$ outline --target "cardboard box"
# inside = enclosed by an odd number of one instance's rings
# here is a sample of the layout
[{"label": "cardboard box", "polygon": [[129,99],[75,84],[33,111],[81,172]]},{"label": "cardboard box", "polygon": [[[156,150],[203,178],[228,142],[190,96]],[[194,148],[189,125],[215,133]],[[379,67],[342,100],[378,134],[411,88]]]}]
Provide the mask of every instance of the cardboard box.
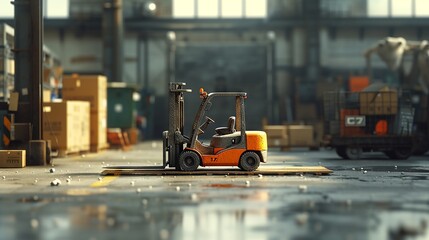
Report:
[{"label": "cardboard box", "polygon": [[10,74],[15,75],[15,60],[13,59],[8,59],[8,71]]},{"label": "cardboard box", "polygon": [[314,141],[313,126],[307,125],[292,125],[288,126],[288,134],[289,142],[290,146],[295,147],[293,146],[300,147],[314,146]]},{"label": "cardboard box", "polygon": [[388,91],[383,90],[376,92],[360,92],[359,97],[360,110],[360,114],[365,115],[394,115],[397,113],[398,105],[398,96],[396,91],[386,90]]},{"label": "cardboard box", "polygon": [[47,89],[43,89],[43,102],[51,102],[51,90]]},{"label": "cardboard box", "polygon": [[90,101],[90,110],[92,114],[98,111],[106,111],[107,107],[107,80],[105,76],[97,75],[65,75],[63,78],[63,87],[62,92],[64,100],[71,100]]},{"label": "cardboard box", "polygon": [[92,152],[96,152],[100,149],[106,147],[107,143],[107,115],[105,111],[103,112],[99,111],[101,112],[91,113],[90,116],[90,131],[91,135],[90,140],[91,150]]},{"label": "cardboard box", "polygon": [[52,144],[52,149],[56,150],[60,150],[68,152],[88,151],[90,147],[90,122],[89,103],[82,101],[66,101],[60,102],[43,103],[43,140],[50,140]]},{"label": "cardboard box", "polygon": [[1,57],[3,56],[0,56],[0,71],[2,72],[6,72],[12,75],[16,74],[15,73],[15,60],[13,59],[7,59]]},{"label": "cardboard box", "polygon": [[268,139],[273,138],[286,138],[287,136],[287,126],[283,125],[267,125],[265,126],[264,127],[264,131],[266,132],[267,136]]},{"label": "cardboard box", "polygon": [[62,92],[64,100],[73,100],[90,101],[90,139],[91,151],[96,151],[101,148],[105,148],[107,144],[107,80],[105,76],[97,75],[69,75],[63,77],[63,88]]},{"label": "cardboard box", "polygon": [[0,150],[0,167],[3,168],[22,168],[26,166],[26,150]]},{"label": "cardboard box", "polygon": [[267,139],[268,147],[285,147],[289,146],[289,141],[287,137],[285,138],[269,138]]}]

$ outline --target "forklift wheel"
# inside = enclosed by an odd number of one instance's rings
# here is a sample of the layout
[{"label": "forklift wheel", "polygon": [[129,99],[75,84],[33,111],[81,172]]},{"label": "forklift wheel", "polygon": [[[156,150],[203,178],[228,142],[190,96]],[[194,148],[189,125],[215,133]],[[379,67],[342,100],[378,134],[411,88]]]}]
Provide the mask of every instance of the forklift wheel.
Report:
[{"label": "forklift wheel", "polygon": [[187,171],[193,171],[197,169],[200,164],[200,158],[198,154],[192,151],[185,151],[180,155],[179,162],[180,170]]},{"label": "forklift wheel", "polygon": [[249,171],[253,171],[257,169],[259,167],[260,163],[260,158],[258,154],[254,152],[245,152],[240,158],[240,160],[238,165],[242,170]]},{"label": "forklift wheel", "polygon": [[347,149],[344,147],[339,147],[335,148],[335,150],[338,156],[339,156],[343,159],[347,159],[345,160],[349,159],[345,151]]},{"label": "forklift wheel", "polygon": [[362,155],[362,148],[358,147],[346,147],[345,150],[345,154],[347,157],[347,159],[353,160],[357,160],[361,159]]},{"label": "forklift wheel", "polygon": [[384,154],[391,159],[400,160],[405,160],[409,158],[412,154],[412,150],[408,148],[401,148],[392,150],[389,151],[385,151]]}]

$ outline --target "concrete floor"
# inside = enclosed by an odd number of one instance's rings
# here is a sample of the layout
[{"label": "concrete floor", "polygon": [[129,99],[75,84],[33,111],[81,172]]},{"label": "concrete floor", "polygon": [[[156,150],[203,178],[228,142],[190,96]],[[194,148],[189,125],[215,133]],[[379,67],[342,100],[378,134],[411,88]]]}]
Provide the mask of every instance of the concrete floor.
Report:
[{"label": "concrete floor", "polygon": [[[323,165],[335,171],[329,176],[302,175],[282,176],[100,176],[104,166],[125,165],[135,166],[161,164],[161,142],[146,142],[127,152],[111,150],[96,154],[91,154],[55,159],[54,166],[38,167],[29,167],[22,169],[0,169],[0,239],[205,239],[325,239],[329,240],[376,239],[429,239],[429,156],[412,157],[408,160],[394,161],[375,153],[360,161],[340,160],[334,152],[325,150],[309,152],[305,149],[295,149],[286,153],[274,149],[269,151],[269,166],[312,166]],[[50,186],[51,182],[57,178],[62,182],[59,186]],[[50,168],[56,168],[51,174]]]}]

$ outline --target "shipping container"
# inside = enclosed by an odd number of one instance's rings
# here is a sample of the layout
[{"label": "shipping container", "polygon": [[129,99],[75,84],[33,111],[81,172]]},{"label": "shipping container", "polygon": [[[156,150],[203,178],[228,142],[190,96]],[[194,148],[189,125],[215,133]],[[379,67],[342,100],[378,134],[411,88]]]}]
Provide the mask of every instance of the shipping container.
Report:
[{"label": "shipping container", "polygon": [[415,142],[414,121],[414,109],[411,103],[410,94],[406,92],[400,92],[390,89],[381,89],[377,91],[345,92],[329,92],[324,94],[324,145],[335,149],[340,157],[347,159],[357,159],[361,158],[363,152],[379,151],[385,153],[389,158],[396,159],[407,159],[412,153]]}]

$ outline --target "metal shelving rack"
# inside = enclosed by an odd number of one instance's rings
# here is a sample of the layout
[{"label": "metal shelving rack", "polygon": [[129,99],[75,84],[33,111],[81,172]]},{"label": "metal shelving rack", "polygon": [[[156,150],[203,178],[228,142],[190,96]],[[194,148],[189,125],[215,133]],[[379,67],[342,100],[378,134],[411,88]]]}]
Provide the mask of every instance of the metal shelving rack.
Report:
[{"label": "metal shelving rack", "polygon": [[50,50],[49,48],[44,45],[43,48],[43,89],[47,91],[57,97],[59,93],[59,89],[62,88],[62,83],[63,69],[61,63],[61,62],[55,53]]},{"label": "metal shelving rack", "polygon": [[10,92],[14,90],[15,68],[14,55],[12,50],[14,49],[14,29],[10,26],[6,24],[0,24],[0,101],[8,101],[10,96]]}]

